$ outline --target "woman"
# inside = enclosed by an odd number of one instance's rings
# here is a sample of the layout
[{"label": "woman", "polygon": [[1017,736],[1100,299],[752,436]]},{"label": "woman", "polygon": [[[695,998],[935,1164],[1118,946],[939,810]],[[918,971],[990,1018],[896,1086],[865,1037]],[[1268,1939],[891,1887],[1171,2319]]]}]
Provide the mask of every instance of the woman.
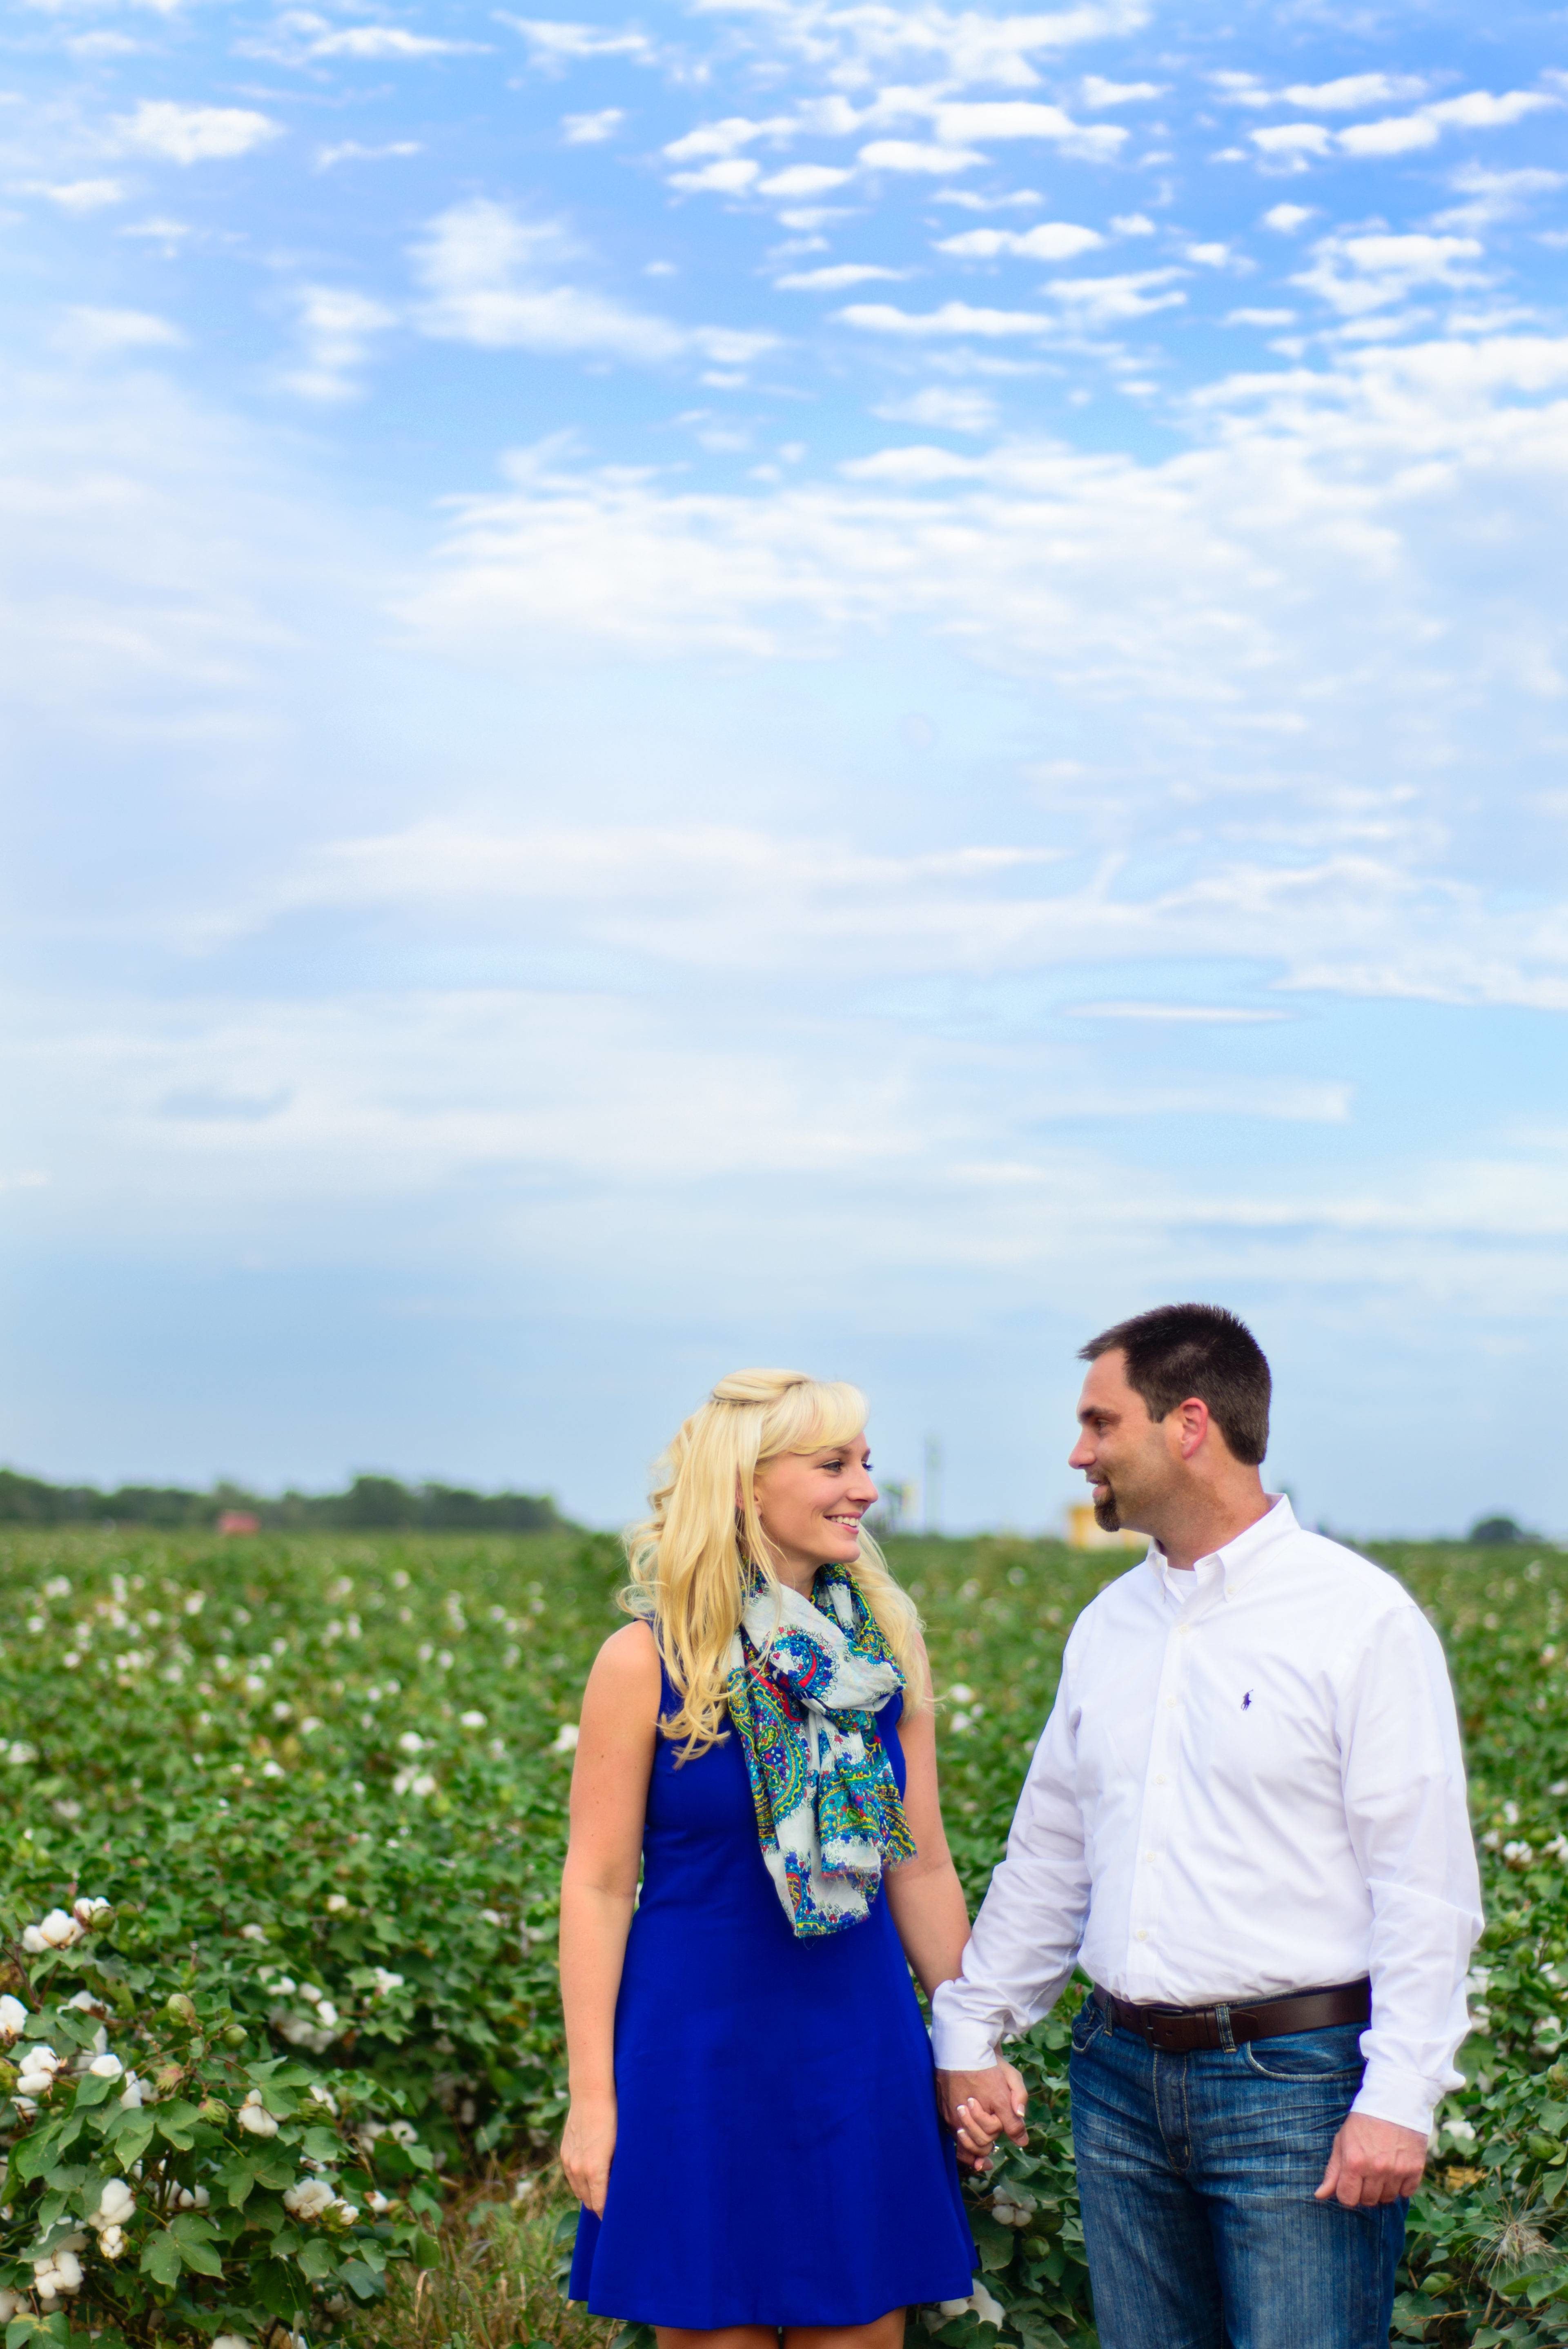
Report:
[{"label": "woman", "polygon": [[887,1572],[860,1522],[875,1500],[859,1392],[780,1371],[749,1371],[722,1381],[672,1441],[648,1520],[629,1537],[631,1623],[606,1640],[585,1691],[561,1906],[561,1968],[572,2092],[561,2159],[583,2206],[569,2292],[597,2313],[658,2327],[661,2349],[696,2349],[700,2336],[724,2334],[723,2349],[774,2349],[780,2329],[861,2349],[898,2349],[908,2304],[967,2297],[973,2261],[952,2147],[937,2117],[929,2046],[908,1970],[929,1991],[957,1973],[970,1927],[940,1817],[929,1671],[912,1603]]}]

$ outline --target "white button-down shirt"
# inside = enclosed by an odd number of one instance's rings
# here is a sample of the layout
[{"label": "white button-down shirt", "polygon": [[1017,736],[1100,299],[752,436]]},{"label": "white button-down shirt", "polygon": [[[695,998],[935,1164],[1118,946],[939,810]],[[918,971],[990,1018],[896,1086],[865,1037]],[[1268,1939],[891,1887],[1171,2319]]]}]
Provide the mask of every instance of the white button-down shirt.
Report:
[{"label": "white button-down shirt", "polygon": [[1438,2097],[1461,2083],[1452,2060],[1466,2029],[1463,1978],[1483,1920],[1454,1703],[1443,1652],[1421,1610],[1393,1577],[1337,1544],[1302,1529],[1284,1498],[1234,1541],[1179,1574],[1157,1547],[1086,1608],[1067,1641],[1057,1699],[1028,1773],[1003,1860],[993,1877],[957,1980],[938,1989],[932,2004],[936,2063],[952,2070],[989,2065],[1000,2041],[1048,2012],[1077,1961],[1098,1985],[1130,2002],[1194,2006],[1255,2000],[1371,1976],[1372,2020],[1361,2041],[1367,2065],[1355,2109],[1426,2132]]}]

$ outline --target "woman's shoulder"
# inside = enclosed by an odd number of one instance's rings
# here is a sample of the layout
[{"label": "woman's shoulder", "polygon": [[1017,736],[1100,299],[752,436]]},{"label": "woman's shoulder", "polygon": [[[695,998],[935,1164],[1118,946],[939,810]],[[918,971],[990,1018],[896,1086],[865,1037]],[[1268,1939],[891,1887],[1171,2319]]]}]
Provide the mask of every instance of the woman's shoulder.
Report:
[{"label": "woman's shoulder", "polygon": [[622,1702],[656,1713],[659,1702],[662,1677],[659,1652],[652,1627],[644,1619],[635,1619],[611,1633],[600,1646],[590,1677],[596,1692]]}]

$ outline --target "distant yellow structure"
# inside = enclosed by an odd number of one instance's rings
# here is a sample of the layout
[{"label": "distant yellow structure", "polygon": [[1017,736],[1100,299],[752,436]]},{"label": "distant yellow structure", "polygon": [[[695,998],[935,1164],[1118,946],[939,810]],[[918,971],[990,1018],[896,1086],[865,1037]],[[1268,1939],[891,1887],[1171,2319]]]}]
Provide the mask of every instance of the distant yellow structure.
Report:
[{"label": "distant yellow structure", "polygon": [[1147,1549],[1148,1536],[1126,1528],[1114,1532],[1105,1531],[1096,1522],[1092,1502],[1069,1504],[1065,1511],[1067,1546],[1079,1549]]}]

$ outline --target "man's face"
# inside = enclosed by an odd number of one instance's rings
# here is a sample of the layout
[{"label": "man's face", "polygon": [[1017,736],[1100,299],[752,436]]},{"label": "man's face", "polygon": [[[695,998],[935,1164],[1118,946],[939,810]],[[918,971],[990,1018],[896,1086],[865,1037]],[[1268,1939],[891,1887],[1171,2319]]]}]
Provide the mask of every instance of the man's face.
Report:
[{"label": "man's face", "polygon": [[1165,1423],[1152,1422],[1143,1399],[1127,1381],[1125,1352],[1118,1349],[1101,1355],[1090,1364],[1078,1403],[1079,1437],[1067,1464],[1085,1473],[1091,1485],[1096,1521],[1104,1530],[1133,1529],[1151,1532],[1147,1514],[1169,1488],[1173,1469]]}]

